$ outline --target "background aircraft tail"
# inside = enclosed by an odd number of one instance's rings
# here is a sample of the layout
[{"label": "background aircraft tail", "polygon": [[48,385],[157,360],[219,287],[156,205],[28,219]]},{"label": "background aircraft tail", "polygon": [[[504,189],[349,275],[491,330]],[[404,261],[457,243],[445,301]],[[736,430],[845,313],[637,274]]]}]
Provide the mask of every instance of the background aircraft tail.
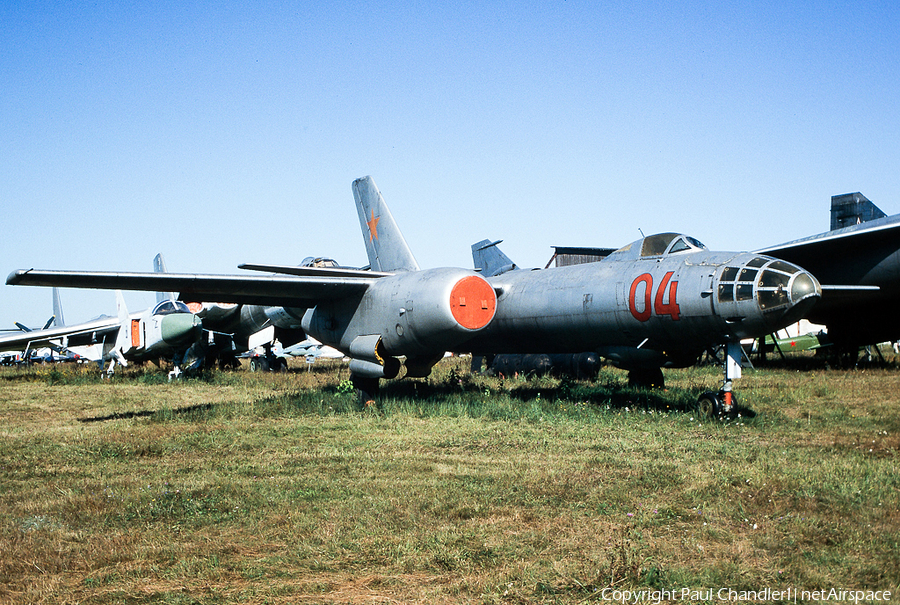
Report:
[{"label": "background aircraft tail", "polygon": [[[158,253],[153,259],[154,271],[156,273],[167,273],[166,265],[162,254]],[[156,292],[156,302],[159,303],[168,300],[176,300],[176,295],[172,292]]]},{"label": "background aircraft tail", "polygon": [[472,245],[472,252],[474,265],[475,269],[481,272],[482,276],[487,277],[499,275],[512,270],[518,269],[518,266],[496,246],[503,241],[499,240],[492,242],[489,240],[483,240]]},{"label": "background aircraft tail", "polygon": [[59,288],[55,287],[52,290],[53,309],[54,323],[57,327],[64,327],[65,325],[60,297]]},{"label": "background aircraft tail", "polygon": [[391,214],[380,192],[371,177],[367,176],[353,182],[352,186],[371,270],[384,272],[399,271],[417,271],[419,267]]},{"label": "background aircraft tail", "polygon": [[116,290],[117,311],[117,315],[120,325],[111,355],[113,356],[109,370],[111,374],[116,361],[124,367],[128,365],[123,352],[133,346],[131,330],[132,327],[128,310],[121,290]]}]

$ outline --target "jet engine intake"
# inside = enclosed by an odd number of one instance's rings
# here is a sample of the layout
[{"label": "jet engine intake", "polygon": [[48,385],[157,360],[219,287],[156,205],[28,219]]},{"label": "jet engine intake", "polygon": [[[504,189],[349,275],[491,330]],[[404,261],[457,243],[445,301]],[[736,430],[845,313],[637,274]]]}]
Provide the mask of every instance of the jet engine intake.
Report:
[{"label": "jet engine intake", "polygon": [[360,359],[351,359],[349,366],[351,374],[357,376],[365,378],[380,378],[391,379],[396,377],[399,373],[401,365],[399,361],[395,358],[388,358],[388,362],[384,365]]},{"label": "jet engine intake", "polygon": [[379,279],[370,285],[360,300],[339,301],[333,304],[319,304],[305,314],[302,325],[307,334],[326,344],[346,352],[353,358],[387,366],[390,358],[405,358],[412,361],[408,370],[415,376],[427,374],[429,363],[468,340],[477,332],[489,325],[495,316],[497,299],[494,289],[486,280],[469,270],[457,268],[438,268],[416,272],[402,272]]},{"label": "jet engine intake", "polygon": [[462,327],[471,330],[478,330],[486,326],[492,320],[496,307],[496,296],[491,286],[482,278],[476,275],[472,275],[461,279],[454,285],[450,295],[450,306],[453,316]]},{"label": "jet engine intake", "polygon": [[350,344],[350,352],[351,360],[350,369],[353,374],[371,378],[395,378],[400,372],[401,364],[399,360],[386,354],[381,336],[374,334],[356,337]]}]

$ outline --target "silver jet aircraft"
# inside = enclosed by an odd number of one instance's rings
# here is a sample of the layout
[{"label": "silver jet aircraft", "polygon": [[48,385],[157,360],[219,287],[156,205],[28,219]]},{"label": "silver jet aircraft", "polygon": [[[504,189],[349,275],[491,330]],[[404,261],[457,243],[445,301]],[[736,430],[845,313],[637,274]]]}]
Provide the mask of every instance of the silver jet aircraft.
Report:
[{"label": "silver jet aircraft", "polygon": [[602,262],[536,271],[510,271],[489,279],[465,268],[420,269],[371,177],[363,177],[352,184],[371,270],[242,264],[241,268],[277,273],[273,276],[128,273],[21,270],[9,274],[8,284],[179,291],[182,301],[212,300],[303,309],[302,329],[309,335],[351,357],[351,377],[361,394],[376,392],[380,379],[396,378],[405,367],[405,377],[426,377],[445,352],[507,353],[595,351],[634,371],[684,365],[708,346],[725,343],[731,353],[722,390],[707,403],[726,412],[731,407],[731,380],[739,375],[739,340],[767,334],[795,322],[821,295],[817,280],[796,265],[753,253],[712,252],[693,238],[673,233],[650,236],[622,248]]}]

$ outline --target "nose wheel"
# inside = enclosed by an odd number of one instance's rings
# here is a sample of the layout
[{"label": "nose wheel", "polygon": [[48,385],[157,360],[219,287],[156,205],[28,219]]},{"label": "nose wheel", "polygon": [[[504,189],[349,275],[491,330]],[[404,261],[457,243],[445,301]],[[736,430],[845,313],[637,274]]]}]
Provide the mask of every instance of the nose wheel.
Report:
[{"label": "nose wheel", "polygon": [[741,378],[741,360],[744,354],[739,342],[728,342],[725,347],[724,374],[723,387],[717,391],[706,391],[697,398],[697,410],[700,417],[708,419],[720,419],[732,413],[737,405],[737,397],[732,388],[734,379]]},{"label": "nose wheel", "polygon": [[697,411],[700,417],[706,419],[721,419],[733,412],[737,405],[737,398],[736,394],[723,388],[717,392],[713,391],[706,391],[699,396],[697,402]]}]

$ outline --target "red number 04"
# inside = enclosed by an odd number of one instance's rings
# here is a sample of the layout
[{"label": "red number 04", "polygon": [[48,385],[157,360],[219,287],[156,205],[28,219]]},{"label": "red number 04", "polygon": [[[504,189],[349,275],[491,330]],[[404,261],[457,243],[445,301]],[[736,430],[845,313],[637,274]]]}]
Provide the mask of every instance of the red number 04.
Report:
[{"label": "red number 04", "polygon": [[[653,286],[653,278],[648,272],[636,278],[631,285],[628,302],[631,313],[636,319],[642,322],[648,321],[651,315],[651,301]],[[670,281],[674,272],[670,271],[664,275],[653,299],[652,311],[661,316],[668,315],[674,320],[679,320],[679,306],[676,301],[677,295],[677,281]],[[639,311],[636,301],[637,292],[641,284],[644,284],[642,310]],[[663,301],[668,284],[668,302]]]}]

